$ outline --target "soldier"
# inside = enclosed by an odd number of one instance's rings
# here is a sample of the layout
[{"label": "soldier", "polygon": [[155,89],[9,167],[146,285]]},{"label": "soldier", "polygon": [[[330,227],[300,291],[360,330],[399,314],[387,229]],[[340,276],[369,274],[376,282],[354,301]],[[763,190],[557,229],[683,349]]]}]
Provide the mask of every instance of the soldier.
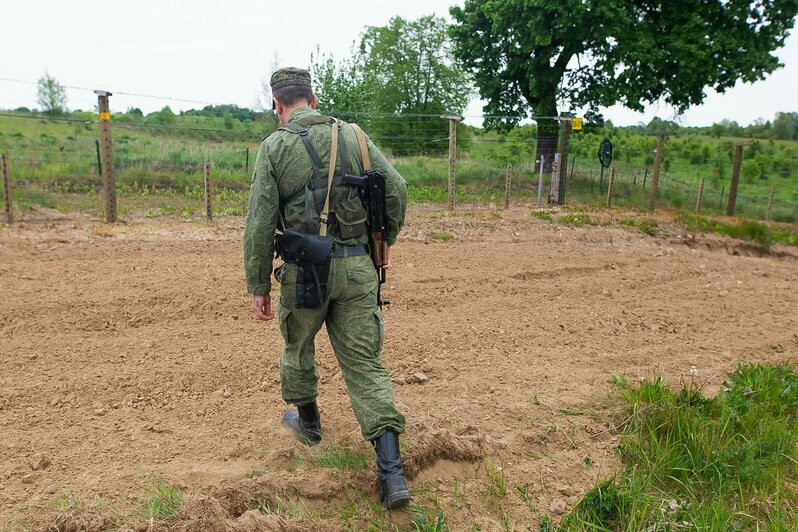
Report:
[{"label": "soldier", "polygon": [[281,398],[298,408],[286,411],[282,422],[307,446],[319,443],[323,434],[316,400],[318,375],[315,368],[315,335],[325,322],[363,437],[374,445],[382,506],[393,509],[406,505],[410,498],[400,459],[398,435],[404,431],[405,417],[396,409],[391,381],[379,355],[383,341],[383,318],[377,302],[379,280],[369,252],[365,210],[355,188],[343,183],[344,174],[362,175],[371,165],[385,176],[385,210],[387,218],[387,240],[386,267],[390,267],[390,250],[404,222],[407,193],[405,181],[359,128],[316,112],[317,97],[312,91],[310,73],[297,68],[283,68],[272,75],[273,106],[281,126],[261,143],[253,175],[244,238],[244,258],[248,290],[252,295],[252,310],[260,321],[274,319],[270,298],[272,264],[276,242],[285,263],[273,272],[281,285],[277,308],[280,329],[285,342],[280,361]]}]

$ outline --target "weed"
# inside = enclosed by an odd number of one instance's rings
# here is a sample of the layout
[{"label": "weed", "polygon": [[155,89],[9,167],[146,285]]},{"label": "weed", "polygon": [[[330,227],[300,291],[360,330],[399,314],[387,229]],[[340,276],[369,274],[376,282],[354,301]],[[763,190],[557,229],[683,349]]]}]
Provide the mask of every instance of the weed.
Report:
[{"label": "weed", "polygon": [[494,464],[490,459],[486,463],[486,473],[488,478],[487,489],[487,495],[490,497],[500,499],[504,498],[506,494],[506,481],[504,472],[502,466]]},{"label": "weed", "polygon": [[638,227],[641,232],[650,236],[656,236],[659,232],[659,223],[657,220],[649,219],[640,220]]},{"label": "weed", "polygon": [[434,240],[447,241],[451,240],[454,238],[452,234],[448,232],[442,231],[435,231],[431,232],[429,236]]},{"label": "weed", "polygon": [[168,484],[160,478],[153,483],[150,483],[145,487],[148,495],[143,502],[143,510],[146,517],[152,522],[158,519],[165,519],[173,516],[183,502],[184,498],[182,490],[177,486],[173,484]]},{"label": "weed", "polygon": [[547,211],[533,211],[529,214],[532,216],[541,220],[547,221],[551,221],[552,217],[551,212]]},{"label": "weed", "polygon": [[416,514],[416,518],[411,521],[411,523],[417,532],[441,532],[448,531],[449,527],[445,522],[445,514],[443,509],[440,509],[434,517],[431,514],[431,509],[418,506],[412,510]]},{"label": "weed", "polygon": [[297,519],[307,519],[315,523],[319,522],[323,519],[320,513],[307,507],[307,505],[300,500],[288,497],[280,496],[276,496],[273,505],[260,499],[256,499],[250,502],[249,507],[262,513],[269,515],[276,515],[281,517]]},{"label": "weed", "polygon": [[55,496],[52,502],[54,509],[59,512],[68,512],[84,510],[86,507],[86,502],[76,497],[76,495],[71,490],[67,489],[58,492]]},{"label": "weed", "polygon": [[248,479],[256,478],[265,474],[268,470],[261,468],[250,468],[244,473],[243,478]]},{"label": "weed", "polygon": [[555,220],[559,223],[569,225],[576,227],[582,227],[585,225],[596,225],[599,223],[588,215],[584,214],[568,214],[560,216]]},{"label": "weed", "polygon": [[550,516],[545,515],[540,518],[539,523],[539,528],[540,532],[553,532],[553,524]]},{"label": "weed", "polygon": [[529,495],[528,490],[529,486],[526,484],[520,484],[516,486],[516,490],[518,494],[521,499],[526,505],[530,512],[534,514],[536,512],[536,508]]},{"label": "weed", "polygon": [[610,379],[610,383],[612,384],[614,391],[625,389],[629,387],[629,382],[627,378],[622,376],[616,375],[611,375]]},{"label": "weed", "polygon": [[[331,445],[321,449],[309,451],[307,457],[299,456],[297,459],[300,468],[308,465],[335,469],[340,471],[351,470],[363,470],[368,469],[373,462],[373,456],[369,453],[352,451],[341,446],[335,445]],[[310,464],[306,463],[308,458],[310,459]]]},{"label": "weed", "polygon": [[541,404],[540,400],[538,398],[536,393],[535,392],[531,392],[529,400],[531,404],[537,406]]}]

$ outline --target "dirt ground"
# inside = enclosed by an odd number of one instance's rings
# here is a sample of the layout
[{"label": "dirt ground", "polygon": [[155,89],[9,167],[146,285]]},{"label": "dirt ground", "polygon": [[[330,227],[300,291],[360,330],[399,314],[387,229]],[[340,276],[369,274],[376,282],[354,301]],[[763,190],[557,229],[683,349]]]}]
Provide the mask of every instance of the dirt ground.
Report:
[{"label": "dirt ground", "polygon": [[[210,223],[144,218],[112,226],[55,211],[31,216],[20,225],[0,229],[0,530],[59,528],[70,530],[165,528],[179,530],[285,530],[408,527],[415,511],[386,514],[377,509],[372,467],[344,469],[314,465],[313,455],[282,430],[277,361],[282,340],[276,323],[259,322],[250,314],[240,257],[243,218],[226,218]],[[618,466],[613,421],[604,409],[612,374],[635,379],[659,374],[674,384],[695,376],[712,394],[738,361],[798,359],[798,252],[776,246],[771,255],[713,235],[688,235],[672,224],[668,237],[651,237],[619,226],[573,227],[537,219],[521,206],[507,212],[466,208],[451,216],[437,207],[415,206],[397,245],[384,294],[393,302],[385,312],[386,334],[383,358],[394,380],[397,400],[408,419],[406,465],[418,512],[442,510],[451,529],[537,529],[541,515],[559,516],[597,481]],[[317,343],[324,442],[316,451],[373,452],[361,439],[331,347],[323,331]],[[186,497],[176,517],[150,524],[140,511],[147,485],[159,478],[182,487]]]}]

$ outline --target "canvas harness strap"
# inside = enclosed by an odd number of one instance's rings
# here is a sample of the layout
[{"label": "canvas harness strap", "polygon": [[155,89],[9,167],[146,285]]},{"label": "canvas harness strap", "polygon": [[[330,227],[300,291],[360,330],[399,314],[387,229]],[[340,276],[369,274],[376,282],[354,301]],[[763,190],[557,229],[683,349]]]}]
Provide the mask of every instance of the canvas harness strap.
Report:
[{"label": "canvas harness strap", "polygon": [[354,131],[360,150],[361,155],[361,159],[363,166],[363,173],[367,172],[367,171],[372,169],[370,157],[368,152],[368,148],[365,136],[361,128],[356,124],[352,123],[351,126]]}]

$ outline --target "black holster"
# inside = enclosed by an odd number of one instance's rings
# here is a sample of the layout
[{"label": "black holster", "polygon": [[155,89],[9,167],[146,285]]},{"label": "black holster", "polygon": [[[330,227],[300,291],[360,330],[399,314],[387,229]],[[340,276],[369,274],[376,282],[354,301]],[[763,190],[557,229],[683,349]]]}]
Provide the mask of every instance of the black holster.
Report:
[{"label": "black holster", "polygon": [[326,299],[333,241],[332,237],[302,233],[286,229],[281,236],[277,237],[278,252],[286,262],[297,264],[296,293],[296,309],[312,309],[321,307]]}]

